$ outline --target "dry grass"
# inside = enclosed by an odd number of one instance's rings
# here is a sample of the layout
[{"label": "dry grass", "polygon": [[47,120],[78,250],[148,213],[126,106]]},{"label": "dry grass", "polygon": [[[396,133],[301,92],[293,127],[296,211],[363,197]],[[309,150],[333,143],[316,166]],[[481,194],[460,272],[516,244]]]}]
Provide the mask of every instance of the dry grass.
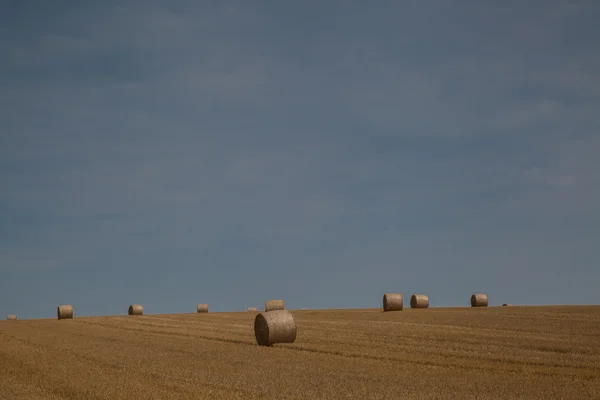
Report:
[{"label": "dry grass", "polygon": [[197,304],[197,313],[207,313],[208,311],[208,304]]},{"label": "dry grass", "polygon": [[488,296],[485,294],[480,293],[476,293],[471,295],[471,306],[474,307],[487,307],[488,305]]},{"label": "dry grass", "polygon": [[285,308],[284,300],[269,300],[265,302],[265,312],[273,311],[278,310],[284,310]]},{"label": "dry grass", "polygon": [[59,320],[62,319],[71,319],[74,317],[74,313],[73,306],[69,305],[61,305],[57,307],[57,317]]},{"label": "dry grass", "polygon": [[297,328],[293,314],[293,313],[288,310],[276,310],[258,314],[255,318],[254,326],[254,330],[257,343],[262,346],[271,346],[278,343],[292,343],[295,341],[297,334]]},{"label": "dry grass", "polygon": [[59,321],[55,319],[39,320],[0,321],[0,399],[9,399],[291,399],[592,399],[600,393],[600,307],[544,307],[431,308],[388,313],[377,310],[293,311],[299,333],[294,344],[279,344],[270,348],[257,346],[253,332],[254,313],[209,313],[199,320],[194,314],[102,317],[83,317]]},{"label": "dry grass", "polygon": [[128,315],[134,315],[139,316],[143,315],[144,311],[143,306],[139,304],[133,304],[128,307]]},{"label": "dry grass", "polygon": [[399,311],[403,310],[403,295],[399,293],[393,294],[384,294],[383,299],[383,311]]},{"label": "dry grass", "polygon": [[411,297],[410,302],[411,308],[429,308],[429,299],[427,295],[421,294],[413,294]]}]

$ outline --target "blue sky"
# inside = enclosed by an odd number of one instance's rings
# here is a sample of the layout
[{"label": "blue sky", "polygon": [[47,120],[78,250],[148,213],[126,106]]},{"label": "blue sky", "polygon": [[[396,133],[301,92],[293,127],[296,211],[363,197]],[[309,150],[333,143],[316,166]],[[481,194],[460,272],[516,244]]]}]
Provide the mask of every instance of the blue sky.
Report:
[{"label": "blue sky", "polygon": [[57,304],[74,304],[76,315],[123,315],[130,303],[142,303],[147,313],[194,312],[196,303],[208,303],[212,311],[244,310],[272,298],[284,298],[289,308],[379,307],[384,292],[428,293],[432,306],[467,305],[471,292],[488,292],[491,304],[600,304],[600,57],[600,4],[571,5],[564,1],[450,2],[446,1],[308,2],[207,2],[171,1],[8,2],[0,18],[0,314],[16,313],[22,318],[54,317]]}]

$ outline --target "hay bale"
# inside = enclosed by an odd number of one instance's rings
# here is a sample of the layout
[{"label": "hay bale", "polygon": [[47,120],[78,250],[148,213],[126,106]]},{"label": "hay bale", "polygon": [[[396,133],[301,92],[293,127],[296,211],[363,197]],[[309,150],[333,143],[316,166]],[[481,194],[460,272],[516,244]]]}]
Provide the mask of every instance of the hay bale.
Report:
[{"label": "hay bale", "polygon": [[208,311],[208,304],[197,304],[197,313],[207,313]]},{"label": "hay bale", "polygon": [[283,310],[285,309],[284,304],[284,300],[268,300],[265,304],[265,312],[268,312],[278,310]]},{"label": "hay bale", "polygon": [[254,330],[257,343],[261,346],[271,346],[277,343],[292,343],[295,341],[297,332],[296,324],[292,313],[287,310],[275,310],[267,312],[260,313],[255,317]]},{"label": "hay bale", "polygon": [[133,304],[129,306],[128,311],[128,315],[143,315],[143,306],[138,304]]},{"label": "hay bale", "polygon": [[11,314],[7,315],[7,320],[18,320],[18,319],[17,315],[16,315]]},{"label": "hay bale", "polygon": [[59,305],[57,309],[57,316],[59,320],[62,319],[69,319],[73,318],[74,314],[73,307],[72,305]]},{"label": "hay bale", "polygon": [[398,293],[394,294],[383,294],[383,312],[392,311],[398,311],[403,310],[403,295]]},{"label": "hay bale", "polygon": [[474,307],[487,307],[488,305],[488,296],[485,294],[479,293],[475,293],[477,294],[472,294],[471,299],[471,306]]},{"label": "hay bale", "polygon": [[248,307],[247,311],[250,312],[258,312],[258,309],[255,307]]},{"label": "hay bale", "polygon": [[509,304],[505,303],[501,306],[505,307],[512,306],[512,304]]},{"label": "hay bale", "polygon": [[413,294],[411,297],[410,302],[411,308],[428,308],[429,306],[429,300],[428,296],[421,294]]}]

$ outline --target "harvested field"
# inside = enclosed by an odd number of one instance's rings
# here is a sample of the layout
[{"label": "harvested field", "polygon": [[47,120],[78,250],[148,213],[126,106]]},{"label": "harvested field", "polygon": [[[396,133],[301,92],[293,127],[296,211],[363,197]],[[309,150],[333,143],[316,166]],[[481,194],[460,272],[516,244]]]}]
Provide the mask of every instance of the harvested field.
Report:
[{"label": "harvested field", "polygon": [[81,317],[59,321],[55,319],[0,321],[0,398],[5,399],[287,399],[545,399],[596,399],[600,391],[600,307],[556,306],[549,307],[431,308],[385,313],[380,310],[361,310],[293,311],[298,329],[296,342],[268,348],[257,346],[253,331],[254,313],[208,313],[200,319],[195,314],[98,317]]}]

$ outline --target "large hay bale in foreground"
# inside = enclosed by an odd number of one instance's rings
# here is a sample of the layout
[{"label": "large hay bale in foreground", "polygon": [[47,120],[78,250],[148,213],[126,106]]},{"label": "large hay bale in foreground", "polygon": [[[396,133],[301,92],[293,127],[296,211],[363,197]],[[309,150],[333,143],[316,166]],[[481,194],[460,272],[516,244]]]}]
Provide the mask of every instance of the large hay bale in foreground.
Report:
[{"label": "large hay bale in foreground", "polygon": [[59,305],[57,309],[57,316],[59,320],[62,319],[69,319],[73,318],[74,314],[73,306],[71,305]]},{"label": "large hay bale in foreground", "polygon": [[429,306],[429,300],[428,296],[421,294],[413,294],[411,297],[410,302],[411,308],[428,308]]},{"label": "large hay bale in foreground", "polygon": [[398,293],[392,294],[383,294],[383,312],[392,311],[398,311],[403,310],[403,295]]},{"label": "large hay bale in foreground", "polygon": [[208,311],[208,304],[197,304],[197,313],[207,313]]},{"label": "large hay bale in foreground", "polygon": [[18,319],[17,315],[16,315],[11,314],[7,315],[7,320],[18,320]]},{"label": "large hay bale in foreground", "polygon": [[284,300],[267,300],[265,304],[265,312],[268,312],[278,310],[283,310],[285,309],[284,304]]},{"label": "large hay bale in foreground", "polygon": [[292,313],[287,310],[275,310],[267,312],[260,313],[255,317],[254,330],[257,343],[261,346],[271,346],[277,343],[292,343],[295,341],[297,332],[296,324]]},{"label": "large hay bale in foreground", "polygon": [[250,312],[258,312],[258,309],[255,307],[248,307],[247,311]]},{"label": "large hay bale in foreground", "polygon": [[128,315],[143,315],[143,306],[139,304],[133,304],[129,306],[128,311]]},{"label": "large hay bale in foreground", "polygon": [[488,305],[488,296],[485,294],[479,293],[475,293],[477,294],[472,294],[471,299],[471,306],[474,307],[487,307]]}]

